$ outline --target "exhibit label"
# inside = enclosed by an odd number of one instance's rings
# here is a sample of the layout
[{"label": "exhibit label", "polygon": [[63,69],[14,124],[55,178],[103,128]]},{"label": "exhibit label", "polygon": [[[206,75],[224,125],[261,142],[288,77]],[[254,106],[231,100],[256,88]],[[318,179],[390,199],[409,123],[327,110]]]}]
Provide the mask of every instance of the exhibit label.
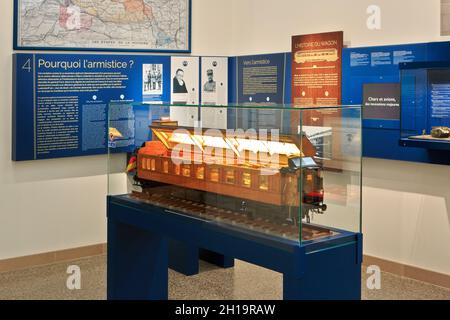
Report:
[{"label": "exhibit label", "polygon": [[[19,161],[102,154],[107,153],[107,134],[108,106],[110,102],[136,102],[147,101],[151,103],[161,103],[170,99],[170,57],[158,56],[98,55],[61,55],[39,54],[14,54],[13,132],[13,160]],[[111,119],[116,115],[112,114]]]},{"label": "exhibit label", "polygon": [[[242,56],[237,58],[237,86],[236,84],[238,104],[253,105],[257,104],[269,107],[272,105],[282,105],[284,101],[286,83],[285,76],[286,63],[287,55],[283,53],[279,54],[270,54],[262,55]],[[273,110],[261,111],[257,112],[250,110],[239,110],[237,127],[246,129],[263,127],[269,129],[280,128],[282,120],[282,113]]]},{"label": "exhibit label", "polygon": [[[228,57],[201,57],[201,102],[202,106],[201,113],[201,120],[203,128],[213,128],[228,129],[227,120],[227,107],[221,108],[217,107],[218,106],[228,106]],[[216,106],[216,107],[207,107],[209,106]]]},{"label": "exhibit label", "polygon": [[372,84],[365,84],[363,91],[363,119],[400,120],[400,101],[401,91],[399,83],[374,83]]},{"label": "exhibit label", "polygon": [[238,81],[237,85],[238,93],[238,103],[253,103],[280,104],[284,103],[285,73],[285,68],[286,54],[269,54],[267,55],[259,55],[238,57]]},{"label": "exhibit label", "polygon": [[[292,37],[292,103],[297,106],[335,106],[341,104],[342,59],[343,37],[343,32],[333,32],[327,33],[296,36]],[[365,57],[359,57],[359,63],[364,63]]]}]

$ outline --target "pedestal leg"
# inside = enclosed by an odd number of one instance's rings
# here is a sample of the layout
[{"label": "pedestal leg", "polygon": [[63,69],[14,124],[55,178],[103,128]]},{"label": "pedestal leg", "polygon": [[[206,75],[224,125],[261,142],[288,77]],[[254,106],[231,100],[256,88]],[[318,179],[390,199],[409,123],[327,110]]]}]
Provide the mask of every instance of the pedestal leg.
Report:
[{"label": "pedestal leg", "polygon": [[200,259],[220,267],[223,268],[233,268],[234,266],[234,258],[226,256],[223,255],[215,252],[204,249],[200,249]]},{"label": "pedestal leg", "polygon": [[108,299],[123,300],[131,299],[144,300],[168,300],[168,249],[167,240],[159,234],[156,234],[109,219],[108,222],[108,252],[107,293]]},{"label": "pedestal leg", "polygon": [[187,276],[195,275],[199,273],[199,250],[197,246],[196,246],[170,239],[169,242],[169,266],[171,269],[176,271]]},{"label": "pedestal leg", "polygon": [[307,254],[305,273],[301,276],[288,273],[283,274],[283,296],[285,300],[361,300],[361,265],[359,257],[359,248],[357,244],[351,244],[344,246],[325,250]]}]

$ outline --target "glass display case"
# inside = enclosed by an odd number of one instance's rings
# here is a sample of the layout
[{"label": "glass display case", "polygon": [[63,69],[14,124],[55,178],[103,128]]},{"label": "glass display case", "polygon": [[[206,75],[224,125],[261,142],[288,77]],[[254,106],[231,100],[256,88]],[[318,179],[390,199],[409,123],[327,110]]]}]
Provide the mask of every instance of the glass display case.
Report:
[{"label": "glass display case", "polygon": [[450,63],[409,63],[401,65],[401,86],[402,90],[401,103],[401,138],[405,146],[443,149],[450,150]]},{"label": "glass display case", "polygon": [[118,197],[150,209],[156,207],[178,214],[185,215],[227,228],[303,243],[329,239],[350,232],[361,232],[361,106],[347,106],[316,108],[296,108],[292,106],[261,105],[257,106],[193,106],[162,104],[158,105],[139,103],[111,103],[109,107],[108,191],[110,196]]}]

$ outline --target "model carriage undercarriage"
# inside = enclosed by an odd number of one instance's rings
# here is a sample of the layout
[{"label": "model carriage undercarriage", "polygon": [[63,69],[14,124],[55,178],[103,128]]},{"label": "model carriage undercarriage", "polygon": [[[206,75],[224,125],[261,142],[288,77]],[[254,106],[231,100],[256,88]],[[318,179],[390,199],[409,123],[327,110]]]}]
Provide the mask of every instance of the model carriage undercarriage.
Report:
[{"label": "model carriage undercarriage", "polygon": [[177,127],[175,123],[158,121],[150,127],[153,134],[153,141],[148,141],[137,151],[135,183],[142,188],[142,192],[133,192],[131,197],[158,206],[209,220],[221,222],[231,225],[296,240],[300,237],[305,241],[333,235],[332,231],[310,224],[311,215],[324,213],[327,207],[324,203],[322,168],[315,161],[316,150],[305,135],[282,135],[275,137],[263,135],[245,135],[235,132],[232,137],[223,130],[215,130],[211,133],[207,130]]}]

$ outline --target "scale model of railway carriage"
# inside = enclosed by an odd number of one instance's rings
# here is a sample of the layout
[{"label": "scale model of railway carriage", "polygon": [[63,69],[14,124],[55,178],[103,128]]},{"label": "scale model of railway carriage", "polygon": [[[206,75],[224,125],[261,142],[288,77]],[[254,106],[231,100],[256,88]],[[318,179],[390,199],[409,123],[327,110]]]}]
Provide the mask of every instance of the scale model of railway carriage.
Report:
[{"label": "scale model of railway carriage", "polygon": [[[321,213],[325,211],[322,169],[314,160],[317,151],[305,135],[282,135],[275,137],[253,134],[236,131],[231,137],[226,130],[216,130],[212,132],[204,129],[180,128],[173,122],[156,121],[150,127],[154,139],[145,143],[137,152],[137,172],[134,180],[143,188],[143,194],[151,194],[156,186],[170,186],[172,191],[177,193],[177,197],[189,199],[202,197],[202,202],[211,204],[214,200],[229,209],[264,215],[272,220],[289,221],[294,225],[298,225],[299,208],[302,208],[302,217],[310,221],[311,213]],[[285,214],[280,214],[280,207]]]}]

